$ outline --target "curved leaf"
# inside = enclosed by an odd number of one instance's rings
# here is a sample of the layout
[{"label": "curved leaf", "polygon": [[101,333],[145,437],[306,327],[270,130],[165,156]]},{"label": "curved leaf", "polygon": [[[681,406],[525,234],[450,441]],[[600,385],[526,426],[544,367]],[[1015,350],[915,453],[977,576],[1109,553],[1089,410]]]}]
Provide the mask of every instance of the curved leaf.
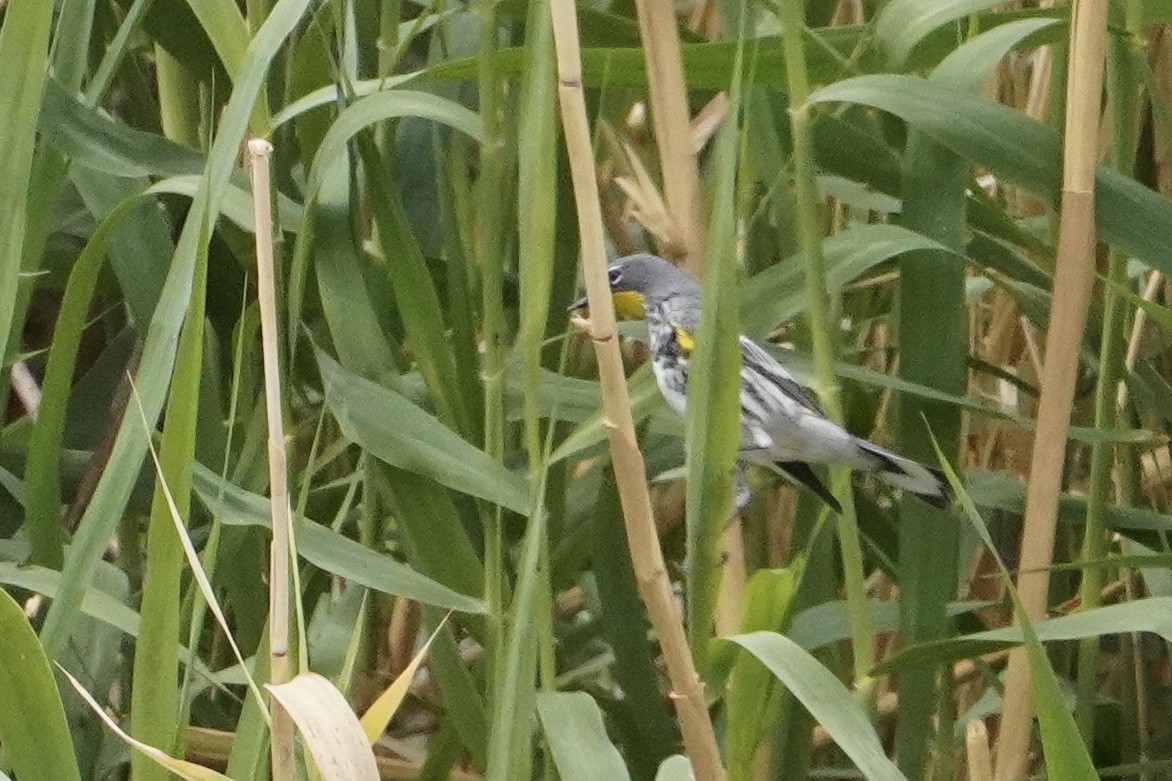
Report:
[{"label": "curved leaf", "polygon": [[308,671],[283,684],[265,684],[268,691],[284,708],[295,723],[323,781],[378,781],[379,773],[375,758],[362,727],[342,693],[327,678]]},{"label": "curved leaf", "polygon": [[[457,592],[430,579],[384,554],[379,553],[317,523],[302,519],[295,527],[298,554],[322,570],[383,593],[401,596],[430,605],[470,613],[483,613],[485,609],[483,600]],[[268,499],[227,482],[197,462],[194,468],[194,489],[201,502],[225,524],[270,527],[271,519]]]},{"label": "curved leaf", "polygon": [[[1057,205],[1061,173],[1059,136],[1051,129],[1011,109],[970,94],[917,77],[897,75],[875,75],[845,79],[811,94],[811,103],[842,102],[857,103],[895,114],[946,148],[979,165],[984,166],[1005,181],[1022,186],[1053,206]],[[1172,245],[1172,203],[1136,181],[1102,167],[1096,172],[1096,220],[1100,239],[1167,273],[1172,273],[1172,261],[1166,249]]]},{"label": "curved leaf", "polygon": [[523,479],[453,432],[437,419],[395,392],[348,372],[318,349],[317,356],[326,393],[326,402],[346,437],[388,464],[429,477],[450,488],[486,500],[522,514],[528,514],[530,501]]},{"label": "curved leaf", "polygon": [[[1172,597],[1152,597],[1033,622],[1033,629],[1039,641],[1064,641],[1122,633],[1151,632],[1172,643]],[[1027,640],[1021,626],[1011,626],[976,633],[942,641],[912,646],[902,650],[883,663],[880,669],[896,669],[911,665],[919,665],[929,661],[948,662],[977,656],[992,651],[1023,644]]]},{"label": "curved leaf", "polygon": [[1064,29],[1057,19],[1041,17],[1021,19],[1001,25],[972,38],[948,54],[932,72],[930,80],[954,88],[976,93],[988,78],[1001,59],[1012,50],[1027,45],[1038,45],[1041,39],[1056,39]]},{"label": "curved leaf", "polygon": [[726,638],[748,651],[765,664],[821,725],[864,775],[873,781],[904,781],[904,776],[887,757],[869,718],[838,678],[806,651],[784,635],[768,632],[755,632]]},{"label": "curved leaf", "polygon": [[80,777],[73,746],[60,696],[45,654],[23,611],[7,592],[0,589],[0,691],[4,692],[5,707],[0,708],[0,743],[4,745],[5,759],[20,781],[77,781]]},{"label": "curved leaf", "polygon": [[142,131],[116,121],[77,99],[55,80],[47,80],[39,121],[39,129],[46,140],[72,160],[93,169],[122,177],[138,177],[150,175],[178,175],[202,173],[205,161],[198,152],[159,135]]},{"label": "curved leaf", "polygon": [[444,124],[479,141],[482,131],[482,124],[479,116],[455,102],[429,93],[406,90],[385,90],[360,98],[345,109],[331,125],[320,145],[308,178],[308,199],[317,193],[323,176],[357,133],[369,126],[386,120],[410,116],[428,119]]},{"label": "curved leaf", "polygon": [[158,765],[168,770],[186,781],[232,781],[228,777],[204,766],[172,757],[160,749],[141,742],[128,735],[82,685],[76,678],[62,668],[62,673],[98,717],[125,743],[150,759]]},{"label": "curved leaf", "polygon": [[933,31],[948,23],[1001,4],[996,0],[893,0],[883,6],[874,23],[874,32],[876,43],[887,55],[891,64],[897,67],[904,64],[915,47]]},{"label": "curved leaf", "polygon": [[[141,622],[140,615],[117,598],[93,584],[86,588],[81,607],[83,613],[127,634],[131,637],[138,637]],[[50,599],[55,599],[61,584],[61,572],[32,564],[20,565],[9,562],[0,562],[0,584],[12,586],[41,594]]]},{"label": "curved leaf", "polygon": [[[827,266],[827,285],[833,290],[853,282],[875,266],[908,251],[930,249],[955,254],[941,244],[909,229],[894,225],[877,224],[855,226],[826,238],[822,244]],[[740,310],[742,330],[752,336],[761,336],[777,325],[792,320],[805,310],[806,304],[802,281],[805,268],[799,255],[795,255],[760,272],[745,283]]]},{"label": "curved leaf", "polygon": [[588,694],[581,692],[539,692],[536,701],[537,709],[559,776],[565,781],[591,781],[602,778],[615,781],[631,778],[621,756],[609,739],[597,704]]}]

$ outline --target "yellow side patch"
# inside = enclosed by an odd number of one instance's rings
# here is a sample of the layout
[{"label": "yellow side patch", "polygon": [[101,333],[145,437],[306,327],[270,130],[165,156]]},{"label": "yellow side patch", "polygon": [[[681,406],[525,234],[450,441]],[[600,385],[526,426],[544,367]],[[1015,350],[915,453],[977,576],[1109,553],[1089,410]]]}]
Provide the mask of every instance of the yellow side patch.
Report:
[{"label": "yellow side patch", "polygon": [[691,334],[679,325],[673,325],[673,329],[676,337],[677,342],[684,353],[691,353],[694,349],[694,340]]},{"label": "yellow side patch", "polygon": [[644,310],[643,297],[640,293],[632,291],[624,291],[611,294],[616,314],[623,319],[639,320],[644,318]]}]

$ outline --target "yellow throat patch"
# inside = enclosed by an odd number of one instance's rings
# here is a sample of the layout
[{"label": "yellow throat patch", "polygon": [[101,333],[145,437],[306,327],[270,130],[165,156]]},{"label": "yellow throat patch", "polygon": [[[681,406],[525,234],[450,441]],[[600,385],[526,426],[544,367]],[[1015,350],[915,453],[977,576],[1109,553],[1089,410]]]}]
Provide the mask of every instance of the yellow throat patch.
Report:
[{"label": "yellow throat patch", "polygon": [[673,328],[677,342],[681,350],[685,355],[689,355],[693,351],[695,346],[693,336],[681,326],[677,324],[673,324]]},{"label": "yellow throat patch", "polygon": [[622,319],[635,320],[644,318],[643,294],[632,291],[612,292],[612,299],[616,314]]}]

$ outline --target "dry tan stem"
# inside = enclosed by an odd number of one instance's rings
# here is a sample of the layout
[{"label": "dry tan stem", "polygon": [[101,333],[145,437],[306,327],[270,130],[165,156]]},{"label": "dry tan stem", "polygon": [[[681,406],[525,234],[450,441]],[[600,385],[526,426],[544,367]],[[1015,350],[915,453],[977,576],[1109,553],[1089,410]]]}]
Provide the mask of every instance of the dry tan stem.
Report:
[{"label": "dry tan stem", "polygon": [[[195,726],[186,728],[186,758],[190,761],[214,768],[222,768],[226,764],[236,733]],[[421,764],[381,754],[376,754],[376,761],[382,781],[417,781],[421,776]],[[481,775],[456,769],[449,772],[449,781],[480,781]]]},{"label": "dry tan stem", "polygon": [[691,123],[693,150],[694,154],[699,154],[712,138],[727,115],[729,106],[727,93],[721,92],[708,101],[701,109],[693,119]]},{"label": "dry tan stem", "polygon": [[42,397],[42,392],[35,377],[25,361],[18,361],[12,364],[10,375],[11,386],[17,398],[25,409],[30,419],[34,421],[37,419]]},{"label": "dry tan stem", "polygon": [[596,349],[610,446],[636,579],[652,625],[659,638],[672,688],[672,699],[678,713],[684,745],[698,780],[711,781],[725,777],[701,682],[694,667],[667,574],[653,520],[642,455],[637,445],[617,340],[617,330],[607,280],[605,247],[587,114],[581,82],[581,61],[575,8],[572,0],[551,0],[551,12],[558,60],[559,99],[577,206],[583,258],[583,267],[590,310],[590,334]]},{"label": "dry tan stem", "polygon": [[[263,363],[268,430],[268,451],[272,520],[269,587],[270,679],[275,685],[289,681],[289,556],[290,514],[278,360],[279,340],[276,310],[272,232],[271,191],[269,166],[272,146],[264,139],[252,139],[248,145],[251,166],[258,275],[257,282],[262,334]],[[285,710],[270,697],[272,776],[275,781],[292,781],[295,777],[293,722]]]},{"label": "dry tan stem", "polygon": [[698,279],[703,279],[705,235],[705,227],[699,181],[689,116],[674,5],[671,0],[636,0],[647,73],[652,121],[659,153],[666,201],[674,221],[681,227],[685,245],[687,269]]},{"label": "dry tan stem", "polygon": [[[1137,309],[1130,338],[1127,347],[1125,357],[1125,373],[1129,373],[1134,369],[1138,356],[1140,346],[1147,321],[1147,314],[1145,309]],[[1153,270],[1150,274],[1142,295],[1143,300],[1154,301],[1164,281],[1164,277],[1161,272]],[[1117,407],[1121,409],[1126,405],[1128,397],[1128,386],[1127,382],[1121,382],[1118,387],[1117,398]]]},{"label": "dry tan stem", "polygon": [[979,719],[973,719],[966,724],[965,733],[967,763],[969,774],[969,781],[993,781],[993,768],[987,728],[983,721]]},{"label": "dry tan stem", "polygon": [[730,523],[721,538],[721,552],[725,565],[722,572],[721,586],[714,616],[715,631],[718,636],[736,634],[740,629],[743,600],[747,582],[747,569],[744,556],[743,526],[740,522]]},{"label": "dry tan stem", "polygon": [[[1024,610],[1032,620],[1044,616],[1050,574],[1043,568],[1051,564],[1059,493],[1082,336],[1093,286],[1095,268],[1094,177],[1098,146],[1100,96],[1102,90],[1107,14],[1107,0],[1075,0],[1073,7],[1064,156],[1063,187],[1054,294],[1047,337],[1036,432],[1027,491],[1020,567],[1028,571],[1019,576],[1018,586]],[[1024,648],[1012,653],[1006,679],[1006,697],[997,755],[996,778],[1002,781],[1018,778],[1024,772],[1035,702]]]}]

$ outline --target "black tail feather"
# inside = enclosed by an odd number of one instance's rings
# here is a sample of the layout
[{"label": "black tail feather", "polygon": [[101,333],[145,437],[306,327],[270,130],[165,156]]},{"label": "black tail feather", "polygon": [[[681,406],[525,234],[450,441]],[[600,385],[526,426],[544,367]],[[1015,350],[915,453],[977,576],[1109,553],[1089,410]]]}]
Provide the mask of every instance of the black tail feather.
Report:
[{"label": "black tail feather", "polygon": [[842,506],[810,466],[806,462],[793,461],[789,462],[776,462],[776,466],[781,473],[795,482],[805,487],[817,496],[837,513],[842,514]]},{"label": "black tail feather", "polygon": [[948,509],[951,505],[954,498],[953,492],[950,484],[946,476],[942,470],[934,467],[924,466],[939,482],[939,493],[916,493],[915,495],[923,501],[939,509]]},{"label": "black tail feather", "polygon": [[928,504],[941,509],[946,509],[952,504],[953,496],[949,483],[941,470],[915,461],[898,456],[872,443],[859,439],[857,442],[861,450],[869,455],[875,462],[871,469],[877,478],[895,487],[909,492]]}]

